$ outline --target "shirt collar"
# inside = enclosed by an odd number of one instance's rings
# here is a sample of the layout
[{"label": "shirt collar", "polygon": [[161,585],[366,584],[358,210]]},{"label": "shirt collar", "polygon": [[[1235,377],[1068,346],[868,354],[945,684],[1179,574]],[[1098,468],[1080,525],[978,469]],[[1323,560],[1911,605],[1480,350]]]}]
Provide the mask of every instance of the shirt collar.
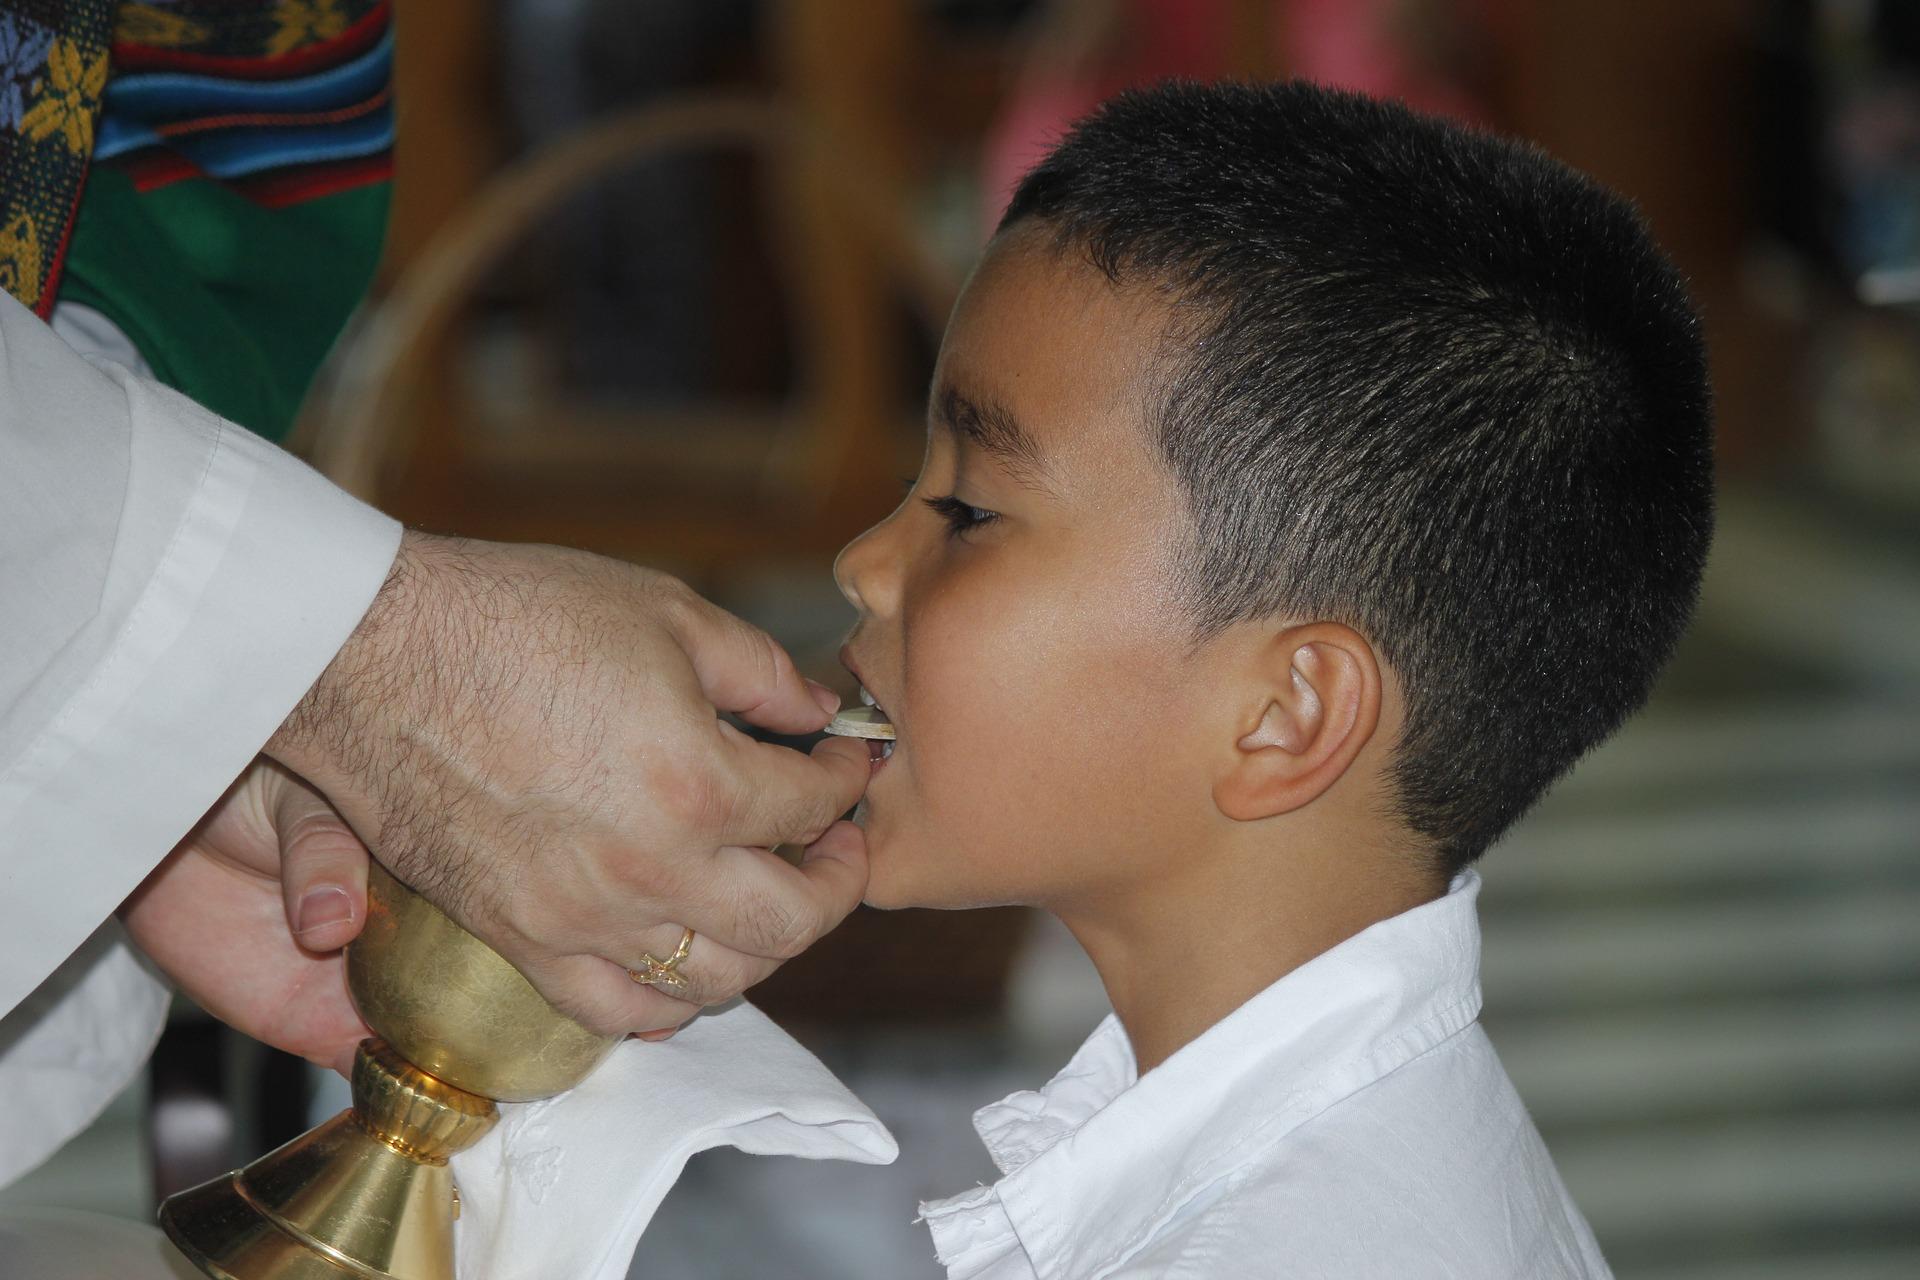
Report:
[{"label": "shirt collar", "polygon": [[1480,878],[1472,870],[1458,876],[1444,897],[1372,926],[1286,975],[1139,1079],[1131,1047],[1117,1019],[1109,1015],[1055,1079],[1038,1092],[1017,1093],[976,1113],[975,1126],[1005,1176],[995,1190],[1040,1280],[1089,1275],[1126,1254],[1187,1201],[1319,1113],[1468,1026],[1479,1013],[1477,898]]}]

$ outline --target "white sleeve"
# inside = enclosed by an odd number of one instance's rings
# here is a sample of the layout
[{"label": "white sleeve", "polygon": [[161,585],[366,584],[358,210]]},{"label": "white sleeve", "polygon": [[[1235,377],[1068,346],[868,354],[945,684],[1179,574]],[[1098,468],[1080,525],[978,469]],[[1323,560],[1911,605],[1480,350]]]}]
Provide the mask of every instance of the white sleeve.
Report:
[{"label": "white sleeve", "polygon": [[12,298],[0,293],[0,1014],[16,1005],[86,940],[245,767],[350,634],[381,584],[397,548],[399,525],[341,492],[297,460],[163,387],[78,355]]}]

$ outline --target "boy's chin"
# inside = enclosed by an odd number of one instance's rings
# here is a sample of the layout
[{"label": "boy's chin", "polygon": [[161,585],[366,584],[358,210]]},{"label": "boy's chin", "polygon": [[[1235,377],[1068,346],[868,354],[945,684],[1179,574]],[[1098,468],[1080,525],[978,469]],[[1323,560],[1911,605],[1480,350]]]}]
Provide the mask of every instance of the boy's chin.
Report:
[{"label": "boy's chin", "polygon": [[[951,851],[930,849],[925,842],[886,823],[876,824],[870,820],[864,799],[852,820],[866,832],[869,876],[862,905],[879,910],[919,909],[958,910],[1001,904],[984,896],[979,885],[965,882],[968,863],[951,861]],[[961,883],[955,883],[955,871],[959,870]]]},{"label": "boy's chin", "polygon": [[863,905],[869,908],[885,911],[912,909],[939,910],[969,910],[992,904],[978,902],[958,896],[927,893],[877,893],[870,887],[867,895],[863,900]]},{"label": "boy's chin", "polygon": [[940,909],[968,905],[947,900],[950,895],[939,894],[936,886],[925,883],[926,877],[913,875],[910,868],[902,868],[897,864],[901,860],[895,850],[884,846],[878,849],[869,846],[869,878],[862,904],[868,907],[881,910],[916,908]]},{"label": "boy's chin", "polygon": [[870,876],[863,902],[865,906],[880,910],[893,910],[937,905],[926,901],[908,891],[907,887],[897,883],[895,877],[891,877],[882,872],[870,871]]},{"label": "boy's chin", "polygon": [[966,910],[1011,905],[1011,899],[986,893],[979,885],[943,883],[938,876],[916,876],[882,868],[883,856],[876,856],[870,864],[870,876],[863,905],[880,910],[920,909],[939,910]]}]

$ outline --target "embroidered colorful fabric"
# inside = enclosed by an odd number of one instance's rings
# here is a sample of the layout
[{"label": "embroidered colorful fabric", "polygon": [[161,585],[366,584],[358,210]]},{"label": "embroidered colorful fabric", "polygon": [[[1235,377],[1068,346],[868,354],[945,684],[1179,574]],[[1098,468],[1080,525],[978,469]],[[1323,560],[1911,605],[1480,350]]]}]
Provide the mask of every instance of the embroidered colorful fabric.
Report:
[{"label": "embroidered colorful fabric", "polygon": [[0,3],[0,285],[45,317],[50,311],[71,224],[89,166],[95,120],[107,79],[113,0],[5,0]]},{"label": "embroidered colorful fabric", "polygon": [[113,47],[114,76],[104,95],[95,161],[124,168],[142,193],[192,177],[213,177],[272,207],[390,177],[393,128],[390,91],[392,44],[386,0],[277,0],[236,4],[231,0],[178,0],[165,6],[127,2],[118,12]]},{"label": "embroidered colorful fabric", "polygon": [[[6,204],[0,208],[0,282],[45,317],[57,297],[97,307],[129,334],[159,377],[216,411],[272,438],[289,429],[309,381],[372,277],[384,233],[392,168],[392,40],[388,0],[0,0],[0,167]],[[72,33],[91,21],[91,46]]]}]

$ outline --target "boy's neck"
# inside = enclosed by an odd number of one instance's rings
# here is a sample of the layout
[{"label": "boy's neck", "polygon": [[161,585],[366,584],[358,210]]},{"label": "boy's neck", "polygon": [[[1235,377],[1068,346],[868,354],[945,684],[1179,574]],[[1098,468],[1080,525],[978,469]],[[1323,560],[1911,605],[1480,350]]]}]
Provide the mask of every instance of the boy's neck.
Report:
[{"label": "boy's neck", "polygon": [[1139,1073],[1145,1074],[1284,975],[1373,924],[1441,896],[1445,882],[1423,870],[1405,853],[1297,849],[1250,864],[1232,859],[1193,859],[1152,887],[1054,910],[1091,957],[1133,1048]]}]

